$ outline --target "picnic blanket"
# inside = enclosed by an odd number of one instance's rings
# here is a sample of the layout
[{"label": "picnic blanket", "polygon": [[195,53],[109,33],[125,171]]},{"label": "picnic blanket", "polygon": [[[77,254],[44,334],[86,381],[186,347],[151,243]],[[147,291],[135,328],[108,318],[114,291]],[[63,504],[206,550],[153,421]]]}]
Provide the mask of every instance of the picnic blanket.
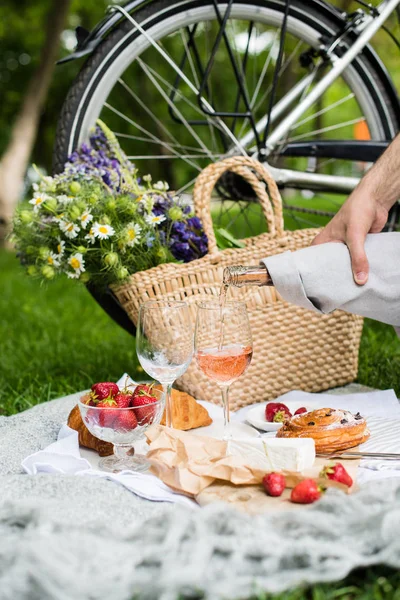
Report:
[{"label": "picnic blanket", "polygon": [[339,580],[356,567],[383,564],[400,569],[400,478],[365,484],[359,493],[349,496],[330,489],[321,501],[304,511],[281,512],[278,519],[272,514],[248,516],[223,505],[213,505],[197,511],[180,506],[146,501],[110,481],[83,477],[42,475],[30,476],[22,474],[20,464],[23,458],[54,441],[77,397],[73,396],[44,404],[12,417],[0,417],[0,600],[64,600],[131,599],[135,597],[146,600],[207,599],[211,600],[245,598],[262,591],[278,592],[301,584]]}]

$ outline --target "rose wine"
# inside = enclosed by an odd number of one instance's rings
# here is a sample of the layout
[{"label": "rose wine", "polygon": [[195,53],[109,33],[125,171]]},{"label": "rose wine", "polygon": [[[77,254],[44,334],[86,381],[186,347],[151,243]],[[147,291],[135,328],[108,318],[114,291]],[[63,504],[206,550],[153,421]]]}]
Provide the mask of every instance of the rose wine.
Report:
[{"label": "rose wine", "polygon": [[252,346],[243,346],[239,344],[232,344],[221,348],[215,347],[197,351],[196,358],[199,367],[206,376],[220,385],[229,385],[243,374],[251,362],[252,354]]},{"label": "rose wine", "polygon": [[253,286],[272,286],[273,282],[265,266],[259,265],[261,266],[234,266],[225,268],[223,274],[223,285],[228,286],[232,285],[236,287]]},{"label": "rose wine", "polygon": [[220,305],[220,313],[221,329],[219,342],[218,349],[221,350],[223,345],[224,322],[224,310],[226,302],[228,287],[229,289],[229,285],[225,283],[223,283],[220,289],[219,301]]}]

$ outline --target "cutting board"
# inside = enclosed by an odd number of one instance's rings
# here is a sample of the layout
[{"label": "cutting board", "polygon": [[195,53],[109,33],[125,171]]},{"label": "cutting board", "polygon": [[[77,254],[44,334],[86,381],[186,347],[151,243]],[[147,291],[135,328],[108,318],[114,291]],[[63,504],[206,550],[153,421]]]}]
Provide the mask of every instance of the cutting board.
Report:
[{"label": "cutting board", "polygon": [[[236,486],[227,482],[219,481],[212,484],[196,496],[196,500],[201,507],[216,502],[224,502],[234,506],[240,510],[249,514],[259,514],[275,510],[303,510],[311,505],[306,505],[296,504],[289,501],[291,489],[286,489],[280,498],[271,497],[266,494],[262,485],[240,486]],[[317,458],[312,468],[304,473],[304,477],[316,478],[321,470],[329,461],[321,458]],[[356,481],[357,471],[360,461],[358,460],[340,460],[354,481]],[[350,493],[357,489],[356,482],[351,489]]]}]

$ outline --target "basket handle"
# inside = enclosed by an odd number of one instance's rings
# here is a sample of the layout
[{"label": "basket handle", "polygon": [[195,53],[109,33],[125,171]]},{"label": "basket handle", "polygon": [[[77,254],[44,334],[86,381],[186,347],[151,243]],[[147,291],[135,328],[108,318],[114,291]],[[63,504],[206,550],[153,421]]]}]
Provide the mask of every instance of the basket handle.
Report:
[{"label": "basket handle", "polygon": [[[219,252],[213,228],[210,207],[211,195],[215,185],[224,172],[231,171],[243,177],[251,186],[257,195],[271,235],[278,238],[284,237],[284,227],[283,220],[282,199],[275,181],[265,166],[257,160],[243,156],[235,156],[207,166],[197,177],[193,193],[193,200],[195,212],[202,222],[204,230],[208,238],[208,246],[209,254],[215,254]],[[264,187],[263,182],[267,184],[268,190]],[[256,176],[253,171],[259,176]]]}]

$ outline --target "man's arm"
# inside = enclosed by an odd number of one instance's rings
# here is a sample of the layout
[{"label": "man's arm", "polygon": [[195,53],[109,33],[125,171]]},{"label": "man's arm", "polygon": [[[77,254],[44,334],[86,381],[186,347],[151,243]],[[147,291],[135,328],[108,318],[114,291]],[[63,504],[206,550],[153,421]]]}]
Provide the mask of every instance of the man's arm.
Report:
[{"label": "man's arm", "polygon": [[344,244],[329,243],[319,247],[309,247],[293,252],[286,252],[263,259],[278,293],[287,301],[310,310],[325,313],[338,309],[374,319],[400,328],[400,233],[382,233],[367,236],[365,246],[371,269],[369,280],[366,285],[360,286],[353,281],[349,251]]},{"label": "man's arm", "polygon": [[364,246],[365,238],[368,233],[378,233],[382,230],[387,220],[389,210],[400,196],[400,135],[398,135],[389,146],[376,163],[363,178],[333,219],[328,224],[321,233],[317,235],[312,244],[316,245],[328,242],[343,242],[349,247],[354,281],[360,286],[368,281],[369,265]]}]

